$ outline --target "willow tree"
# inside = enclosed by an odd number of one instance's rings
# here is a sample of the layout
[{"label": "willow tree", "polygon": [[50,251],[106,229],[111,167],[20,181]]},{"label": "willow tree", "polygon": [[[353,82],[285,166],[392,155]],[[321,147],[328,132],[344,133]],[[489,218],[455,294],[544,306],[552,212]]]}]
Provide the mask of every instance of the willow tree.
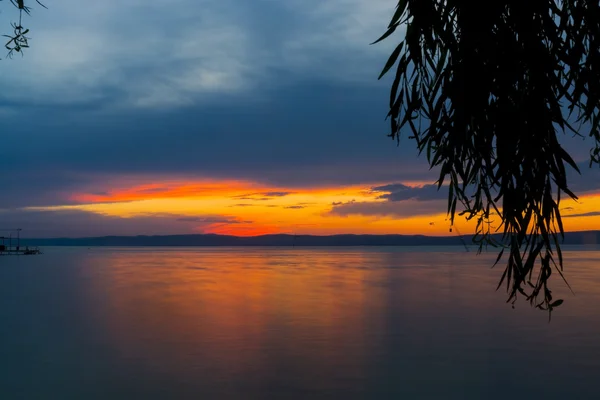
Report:
[{"label": "willow tree", "polygon": [[[10,4],[16,8],[18,14],[16,20],[11,22],[12,32],[13,33],[2,35],[7,38],[5,46],[8,52],[8,57],[12,57],[16,53],[22,53],[24,49],[29,47],[28,38],[26,35],[29,33],[29,29],[25,28],[22,22],[23,18],[23,14],[30,14],[31,9],[28,5],[32,3],[32,0],[9,0]],[[39,0],[34,0],[37,4],[45,8],[46,8]]]},{"label": "willow tree", "polygon": [[[563,301],[554,299],[548,283],[554,270],[563,278],[563,261],[560,248],[564,233],[559,206],[562,197],[578,198],[569,188],[566,173],[567,167],[580,172],[573,159],[561,146],[557,135],[570,131],[579,136],[590,136],[595,144],[590,154],[591,164],[600,162],[600,2],[581,0],[490,0],[479,5],[467,0],[400,0],[386,32],[378,41],[400,39],[383,70],[380,78],[396,68],[390,98],[391,137],[398,140],[405,131],[415,140],[420,154],[425,153],[430,166],[440,169],[438,185],[449,184],[448,211],[451,222],[457,214],[477,222],[474,240],[481,245],[490,243],[501,248],[495,265],[503,259],[507,264],[498,287],[505,283],[512,304],[522,295],[537,308],[551,311]],[[497,231],[503,240],[496,241],[488,221],[499,217],[500,225]]]}]

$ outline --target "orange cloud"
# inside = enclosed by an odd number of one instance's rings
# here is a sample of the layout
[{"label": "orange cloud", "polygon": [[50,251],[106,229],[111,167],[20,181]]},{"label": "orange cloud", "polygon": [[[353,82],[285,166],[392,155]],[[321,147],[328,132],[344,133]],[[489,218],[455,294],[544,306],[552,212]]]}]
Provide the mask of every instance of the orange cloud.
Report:
[{"label": "orange cloud", "polygon": [[230,195],[239,195],[250,189],[259,187],[258,185],[246,182],[233,181],[217,182],[208,181],[197,183],[182,183],[178,182],[168,183],[159,183],[139,185],[129,188],[116,188],[101,194],[77,193],[70,196],[70,200],[83,204],[92,203],[98,203],[121,202],[154,199],[184,198],[195,197],[204,197],[221,196],[226,193]]}]

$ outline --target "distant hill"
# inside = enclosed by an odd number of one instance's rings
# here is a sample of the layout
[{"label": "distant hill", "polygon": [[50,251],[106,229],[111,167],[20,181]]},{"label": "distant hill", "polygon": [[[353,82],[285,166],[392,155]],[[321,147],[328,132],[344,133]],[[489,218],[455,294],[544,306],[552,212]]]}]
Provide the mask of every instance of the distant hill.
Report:
[{"label": "distant hill", "polygon": [[[98,246],[439,246],[454,245],[461,246],[465,243],[472,243],[471,236],[447,236],[441,237],[417,235],[337,235],[325,236],[277,234],[248,237],[244,237],[210,234],[194,234],[192,235],[141,236],[113,236],[82,238],[23,239],[21,244],[32,246],[85,246],[89,247]],[[600,244],[600,231],[586,231],[582,232],[570,232],[566,234],[564,244]]]}]

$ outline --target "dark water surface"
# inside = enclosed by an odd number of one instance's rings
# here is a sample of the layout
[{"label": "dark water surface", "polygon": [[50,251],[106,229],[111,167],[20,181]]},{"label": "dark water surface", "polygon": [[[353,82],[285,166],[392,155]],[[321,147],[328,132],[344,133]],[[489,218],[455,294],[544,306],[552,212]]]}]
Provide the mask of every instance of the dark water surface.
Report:
[{"label": "dark water surface", "polygon": [[0,257],[0,399],[481,399],[596,399],[600,392],[600,252],[573,248],[565,253],[568,279],[576,294],[571,296],[556,275],[554,285],[566,300],[548,324],[548,316],[519,301],[515,310],[505,303],[506,293],[494,291],[502,270],[489,268],[496,255],[467,253],[456,249],[324,248],[315,249],[213,248],[189,249],[107,249],[46,248],[46,255],[31,257]]}]

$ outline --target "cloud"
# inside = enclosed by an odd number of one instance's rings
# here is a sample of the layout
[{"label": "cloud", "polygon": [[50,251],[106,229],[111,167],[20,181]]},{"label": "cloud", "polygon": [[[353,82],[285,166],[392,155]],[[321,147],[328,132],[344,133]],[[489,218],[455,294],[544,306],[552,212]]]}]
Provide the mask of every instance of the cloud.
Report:
[{"label": "cloud", "polygon": [[183,222],[199,222],[203,219],[199,217],[183,217],[181,218],[177,218],[176,221]]},{"label": "cloud", "polygon": [[[287,0],[286,5],[304,20],[302,34],[297,34],[286,38],[283,43],[282,54],[287,63],[295,66],[305,73],[317,71],[328,79],[344,80],[367,83],[374,71],[378,74],[389,54],[395,46],[394,39],[372,46],[368,46],[383,34],[394,11],[392,4],[385,0],[373,0],[366,2],[362,0],[333,0],[329,1],[309,0]],[[344,65],[344,61],[348,61],[348,54],[352,54],[351,58],[357,60],[362,58],[362,62]],[[402,29],[398,29],[398,35],[402,36]]]},{"label": "cloud", "polygon": [[413,187],[405,185],[401,183],[396,183],[372,188],[372,192],[385,192],[378,198],[393,201],[401,201],[410,199],[423,201],[430,200],[436,200],[447,199],[447,191],[442,188],[439,191],[437,185],[431,184]]},{"label": "cloud", "polygon": [[199,222],[207,224],[226,224],[253,223],[250,221],[241,221],[232,217],[218,217],[211,216],[207,217],[179,217],[174,220],[181,222],[186,222],[195,223]]},{"label": "cloud", "polygon": [[[31,30],[31,47],[24,57],[6,65],[10,79],[4,78],[2,98],[15,102],[66,104],[99,101],[111,106],[115,105],[148,108],[180,107],[227,94],[243,94],[272,83],[272,71],[283,71],[302,78],[308,74],[338,80],[372,80],[383,63],[383,55],[391,50],[392,43],[370,48],[367,44],[381,34],[394,8],[386,0],[372,0],[367,4],[360,0],[304,1],[287,1],[283,3],[268,1],[249,3],[245,0],[138,0],[126,1],[108,0],[83,7],[75,0],[49,4],[48,11],[35,6],[32,17],[26,18],[25,23]],[[348,63],[349,59],[363,62]],[[52,96],[59,91],[62,96]]]},{"label": "cloud", "polygon": [[261,194],[268,197],[284,197],[294,193],[295,192],[286,192],[282,191],[278,192],[277,191],[274,191],[270,192],[265,192]]},{"label": "cloud", "polygon": [[253,222],[238,219],[234,217],[209,215],[191,218],[174,214],[155,213],[126,218],[107,216],[89,212],[73,210],[39,211],[12,210],[0,212],[0,217],[5,225],[23,229],[22,237],[75,237],[121,235],[137,235],[141,233],[151,235],[187,234],[208,232],[228,226],[249,226]]},{"label": "cloud", "polygon": [[358,202],[354,200],[347,202],[333,202],[329,215],[338,216],[348,216],[355,215],[375,217],[390,217],[403,218],[432,215],[446,212],[446,194],[442,191],[437,191],[437,185],[429,184],[412,187],[402,183],[391,183],[391,184],[376,186],[366,192],[377,195],[376,199],[385,201],[367,201]]},{"label": "cloud", "polygon": [[[48,10],[37,9],[25,22],[31,29],[31,46],[24,59],[7,65],[10,70],[20,70],[8,83],[13,90],[3,92],[3,97],[12,101],[32,101],[36,103],[68,104],[103,100],[112,105],[118,104],[136,107],[166,107],[190,104],[199,95],[214,95],[239,91],[249,87],[254,71],[260,67],[262,58],[253,59],[253,52],[256,48],[239,12],[232,12],[231,1],[166,1],[158,0],[120,2],[112,0],[80,7],[78,2],[72,0],[48,5]],[[51,96],[58,91],[62,96]]]},{"label": "cloud", "polygon": [[[233,197],[240,200],[263,201],[267,201],[272,199],[269,198],[261,198],[243,197]],[[254,204],[241,204],[243,205],[247,205],[249,206]]]},{"label": "cloud", "polygon": [[600,211],[593,211],[595,212],[590,212],[574,214],[562,215],[562,218],[584,217],[587,217],[600,216]]},{"label": "cloud", "polygon": [[242,200],[265,201],[271,200],[274,198],[285,197],[296,192],[282,191],[268,191],[264,192],[250,193],[232,197],[234,198]]},{"label": "cloud", "polygon": [[335,206],[329,211],[328,215],[345,217],[355,215],[374,217],[381,216],[403,218],[441,214],[446,211],[444,201],[436,200],[419,201],[415,200],[407,200],[399,202],[386,201],[382,202],[350,202]]},{"label": "cloud", "polygon": [[[72,194],[84,192],[100,197],[110,192],[112,184],[125,176],[142,181],[181,179],[236,179],[257,182],[269,187],[304,188],[408,180],[428,173],[423,162],[408,161],[402,154],[417,154],[413,146],[399,149],[386,137],[388,126],[385,120],[388,87],[376,77],[387,57],[385,46],[368,45],[385,27],[394,7],[385,0],[365,2],[356,0],[309,1],[181,0],[135,0],[124,2],[110,0],[82,6],[73,0],[48,4],[50,10],[36,9],[26,22],[31,29],[32,45],[23,58],[3,61],[4,73],[0,80],[5,89],[0,97],[3,122],[11,131],[0,149],[0,168],[9,172],[14,182],[0,193],[0,207],[74,204]],[[279,193],[265,193],[260,199],[276,197]],[[145,192],[159,194],[162,189],[150,188]]]},{"label": "cloud", "polygon": [[[278,188],[300,191],[307,188],[359,185],[383,187],[385,182],[402,182],[408,189],[397,186],[381,192],[382,199],[403,203],[402,198],[422,200],[437,199],[429,187],[414,188],[412,182],[433,182],[438,171],[430,171],[425,158],[417,158],[414,141],[404,140],[399,148],[386,136],[389,81],[376,79],[397,39],[369,46],[385,29],[395,6],[387,0],[288,0],[284,1],[210,0],[110,0],[86,3],[65,0],[48,4],[49,10],[38,8],[24,21],[31,30],[31,46],[23,57],[2,61],[0,112],[7,134],[0,149],[0,164],[3,180],[0,208],[78,204],[88,200],[110,201],[115,188],[160,182],[214,180],[255,182],[258,186],[247,191],[255,195],[243,200],[264,201],[284,194]],[[572,182],[575,190],[598,190],[597,169]],[[165,196],[169,188],[147,187],[129,197]],[[83,193],[90,195],[87,200],[74,196]]]},{"label": "cloud", "polygon": [[[596,165],[589,166],[589,160],[586,160],[577,164],[581,172],[581,175],[569,168],[567,168],[567,173],[568,185],[571,190],[575,192],[576,195],[600,191],[600,166]],[[579,148],[585,148],[583,141],[579,141]]]},{"label": "cloud", "polygon": [[306,207],[307,206],[299,205],[293,205],[289,206],[286,206],[283,208],[288,209],[302,209]]}]

